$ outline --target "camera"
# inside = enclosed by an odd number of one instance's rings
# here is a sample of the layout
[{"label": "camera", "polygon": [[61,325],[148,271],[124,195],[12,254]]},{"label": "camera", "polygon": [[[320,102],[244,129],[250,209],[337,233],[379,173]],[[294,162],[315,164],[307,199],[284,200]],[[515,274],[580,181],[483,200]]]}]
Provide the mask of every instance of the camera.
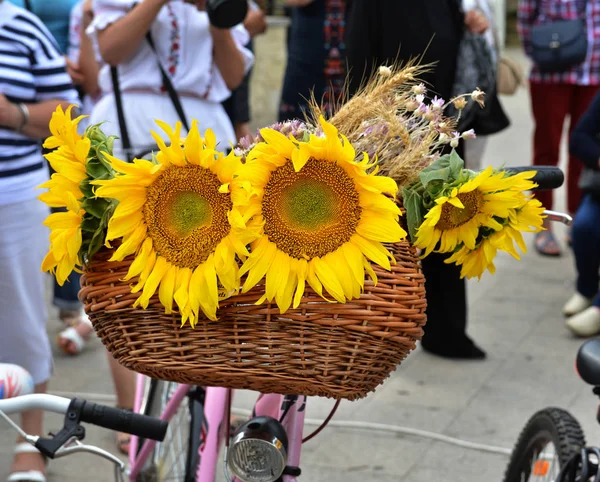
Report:
[{"label": "camera", "polygon": [[208,15],[210,23],[217,28],[228,29],[243,22],[246,17],[248,10],[248,0],[207,0],[206,5],[206,11]]}]

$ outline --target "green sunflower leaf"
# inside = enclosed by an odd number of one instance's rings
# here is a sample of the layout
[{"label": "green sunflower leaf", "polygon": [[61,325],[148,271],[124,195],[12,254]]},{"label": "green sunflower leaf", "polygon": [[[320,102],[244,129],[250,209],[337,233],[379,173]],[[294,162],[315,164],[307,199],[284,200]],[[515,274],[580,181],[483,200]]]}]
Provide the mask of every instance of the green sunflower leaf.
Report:
[{"label": "green sunflower leaf", "polygon": [[412,241],[414,242],[416,238],[416,234],[417,230],[423,221],[423,200],[419,193],[414,190],[402,188],[402,192],[403,206],[406,212],[407,227]]},{"label": "green sunflower leaf", "polygon": [[93,198],[95,196],[93,192],[93,187],[90,183],[90,181],[88,177],[85,178],[85,179],[81,181],[80,185],[80,189],[85,199]]},{"label": "green sunflower leaf", "polygon": [[108,202],[104,199],[85,199],[82,204],[82,208],[89,214],[99,219],[103,217],[107,207]]},{"label": "green sunflower leaf", "polygon": [[450,178],[451,173],[450,164],[450,154],[442,156],[425,169],[419,173],[419,177],[422,184],[423,188],[428,189],[430,183],[437,181],[447,182]]},{"label": "green sunflower leaf", "polygon": [[95,232],[90,241],[87,250],[87,259],[92,259],[94,254],[100,250],[104,244],[105,240],[105,235],[104,230],[100,229]]},{"label": "green sunflower leaf", "polygon": [[464,168],[464,161],[454,149],[449,156],[448,160],[450,172],[450,177],[454,180],[458,179],[461,173]]}]

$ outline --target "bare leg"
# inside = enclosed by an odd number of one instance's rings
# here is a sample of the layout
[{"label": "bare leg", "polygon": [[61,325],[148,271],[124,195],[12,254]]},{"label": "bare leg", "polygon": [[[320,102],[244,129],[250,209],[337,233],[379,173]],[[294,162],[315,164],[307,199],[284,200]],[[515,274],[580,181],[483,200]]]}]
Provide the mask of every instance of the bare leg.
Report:
[{"label": "bare leg", "polygon": [[[35,470],[45,473],[45,463],[41,454],[31,453],[23,453],[15,455],[11,471],[12,472]],[[21,427],[28,435],[42,435],[43,429],[43,410],[32,410],[21,413]],[[47,382],[34,386],[34,393],[46,393],[47,389]],[[17,443],[25,442],[23,438],[19,436]]]},{"label": "bare leg", "polygon": [[[126,409],[133,409],[135,397],[135,373],[119,364],[112,356],[111,354],[107,352],[111,372],[117,398],[117,406]],[[117,445],[120,451],[126,454],[129,449],[130,435],[122,433],[117,433]]]}]

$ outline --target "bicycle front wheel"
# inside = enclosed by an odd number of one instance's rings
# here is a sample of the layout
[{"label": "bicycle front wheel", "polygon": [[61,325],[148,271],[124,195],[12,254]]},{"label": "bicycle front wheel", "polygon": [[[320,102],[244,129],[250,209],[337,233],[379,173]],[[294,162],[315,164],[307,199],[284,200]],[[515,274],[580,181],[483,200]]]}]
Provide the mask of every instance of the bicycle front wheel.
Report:
[{"label": "bicycle front wheel", "polygon": [[[201,427],[203,416],[203,410],[201,396],[203,392],[201,388],[192,388],[180,404],[170,421],[164,441],[156,444],[154,450],[137,478],[137,482],[194,482],[199,461],[198,456],[199,445],[201,438]],[[147,400],[143,409],[144,414],[158,418],[164,411],[171,398],[179,386],[175,383],[151,379],[146,379],[149,384]],[[144,441],[140,439],[139,452]]]},{"label": "bicycle front wheel", "polygon": [[546,408],[532,416],[521,433],[513,451],[504,478],[504,482],[551,482],[555,480],[561,469],[571,457],[579,453],[581,448],[585,447],[585,439],[583,431],[579,423],[571,414],[564,410],[556,408]]}]

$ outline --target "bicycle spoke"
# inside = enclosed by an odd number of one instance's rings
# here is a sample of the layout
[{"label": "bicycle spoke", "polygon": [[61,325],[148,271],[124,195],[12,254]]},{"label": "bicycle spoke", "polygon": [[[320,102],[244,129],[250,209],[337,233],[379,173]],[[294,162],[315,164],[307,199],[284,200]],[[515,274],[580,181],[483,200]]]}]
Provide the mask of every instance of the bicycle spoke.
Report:
[{"label": "bicycle spoke", "polygon": [[[185,398],[170,421],[166,436],[164,441],[156,444],[152,460],[156,473],[156,480],[162,482],[175,481],[180,482],[185,479],[186,473],[187,457],[189,441],[189,434],[191,423],[191,416],[187,398]],[[162,413],[179,386],[178,384],[165,382],[157,400],[156,415]]]}]

